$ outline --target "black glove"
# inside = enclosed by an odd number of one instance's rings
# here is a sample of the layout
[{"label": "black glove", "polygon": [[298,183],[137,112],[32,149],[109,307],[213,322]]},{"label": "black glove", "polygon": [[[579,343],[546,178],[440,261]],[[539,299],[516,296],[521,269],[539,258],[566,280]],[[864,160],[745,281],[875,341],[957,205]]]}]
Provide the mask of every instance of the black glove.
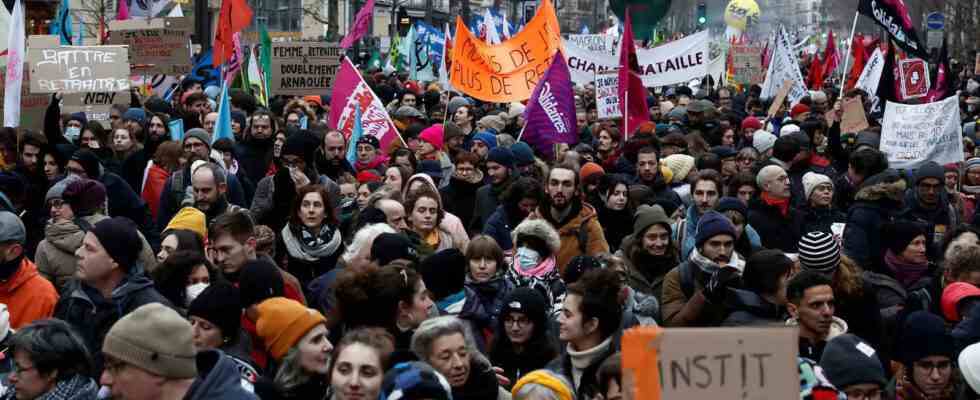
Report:
[{"label": "black glove", "polygon": [[703,291],[705,298],[710,302],[714,304],[719,304],[724,301],[728,286],[733,281],[737,280],[741,274],[737,269],[730,267],[722,267],[713,273],[710,278]]}]

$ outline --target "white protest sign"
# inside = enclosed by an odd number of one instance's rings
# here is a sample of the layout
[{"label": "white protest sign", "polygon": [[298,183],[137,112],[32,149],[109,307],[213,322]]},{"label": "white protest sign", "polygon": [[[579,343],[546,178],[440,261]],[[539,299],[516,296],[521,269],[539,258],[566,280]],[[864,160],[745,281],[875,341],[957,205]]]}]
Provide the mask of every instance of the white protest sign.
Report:
[{"label": "white protest sign", "polygon": [[608,53],[611,55],[617,51],[617,47],[618,41],[616,36],[604,34],[570,34],[567,40],[584,49],[595,52],[603,52]]},{"label": "white protest sign", "polygon": [[864,90],[867,93],[873,96],[876,93],[880,78],[884,68],[885,58],[880,48],[876,48],[865,65],[865,66],[855,85],[855,88]]},{"label": "white protest sign", "polygon": [[30,84],[32,93],[55,93],[108,92],[127,91],[130,87],[130,66],[128,60],[128,48],[124,46],[58,46],[47,48],[32,47],[28,49],[28,61],[32,77]]},{"label": "white protest sign", "polygon": [[779,31],[775,38],[775,45],[774,49],[762,88],[761,99],[769,99],[773,98],[782,86],[783,82],[788,80],[793,81],[793,85],[787,96],[793,106],[802,98],[806,95],[807,89],[805,85],[799,68],[798,59],[795,55],[784,28],[780,27]]},{"label": "white protest sign", "polygon": [[620,102],[618,93],[619,81],[618,71],[616,69],[595,74],[596,105],[599,119],[611,119],[623,117],[620,110]]},{"label": "white protest sign", "polygon": [[[693,79],[702,77],[708,73],[709,55],[708,41],[710,36],[706,30],[652,49],[637,48],[637,56],[644,87],[656,87],[688,82]],[[614,69],[619,67],[619,49],[613,54],[588,50],[569,40],[564,40],[565,53],[573,81],[578,82],[591,82],[597,73]]]},{"label": "white protest sign", "polygon": [[912,169],[927,161],[933,161],[941,165],[963,161],[962,141],[958,98],[954,96],[942,101],[916,105],[887,102],[883,118],[880,148],[887,156],[891,167],[901,169]]}]

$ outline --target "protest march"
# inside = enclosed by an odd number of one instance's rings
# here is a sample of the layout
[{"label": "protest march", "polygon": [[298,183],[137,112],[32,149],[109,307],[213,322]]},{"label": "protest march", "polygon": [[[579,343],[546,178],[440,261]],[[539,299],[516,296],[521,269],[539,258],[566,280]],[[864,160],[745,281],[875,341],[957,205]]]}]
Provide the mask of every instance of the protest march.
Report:
[{"label": "protest march", "polygon": [[[548,0],[517,3],[469,2],[456,14],[403,14],[406,2],[342,1],[341,22],[313,22],[317,35],[285,36],[275,25],[310,25],[310,10],[288,10],[270,21],[267,3],[245,1],[127,0],[105,3],[94,20],[83,2],[10,2],[0,9],[0,98],[0,400],[363,399],[396,400],[678,400],[682,399],[831,400],[980,400],[980,54],[954,25],[973,22],[956,0],[912,4],[899,0],[866,0],[792,8],[748,0],[701,2],[613,0],[606,5]],[[802,27],[790,14],[845,7],[846,21]],[[595,16],[581,21],[565,17],[594,7]]]}]

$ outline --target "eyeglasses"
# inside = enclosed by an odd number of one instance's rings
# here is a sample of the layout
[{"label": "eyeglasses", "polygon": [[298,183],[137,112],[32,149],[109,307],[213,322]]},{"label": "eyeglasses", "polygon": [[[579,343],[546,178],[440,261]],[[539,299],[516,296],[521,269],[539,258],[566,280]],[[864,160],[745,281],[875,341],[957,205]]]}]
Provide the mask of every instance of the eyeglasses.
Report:
[{"label": "eyeglasses", "polygon": [[52,208],[58,208],[62,207],[65,203],[63,199],[52,199],[49,203],[49,207]]},{"label": "eyeglasses", "polygon": [[881,398],[881,389],[862,390],[860,389],[854,389],[850,390],[845,390],[844,392],[847,396],[847,400],[877,400]]},{"label": "eyeglasses", "polygon": [[527,326],[531,323],[529,319],[525,317],[516,317],[518,318],[507,316],[503,321],[505,326],[516,325],[519,329]]},{"label": "eyeglasses", "polygon": [[940,361],[936,362],[920,361],[915,361],[914,366],[930,372],[933,370],[940,372],[946,371],[950,369],[952,365],[951,361]]}]

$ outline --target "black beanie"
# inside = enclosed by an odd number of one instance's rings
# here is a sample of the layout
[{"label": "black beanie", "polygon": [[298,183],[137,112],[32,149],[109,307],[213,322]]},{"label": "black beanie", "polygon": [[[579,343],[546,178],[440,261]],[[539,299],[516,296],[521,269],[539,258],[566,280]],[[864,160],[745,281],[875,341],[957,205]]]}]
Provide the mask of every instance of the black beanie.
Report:
[{"label": "black beanie", "polygon": [[315,151],[319,142],[313,134],[306,130],[300,130],[287,137],[286,141],[281,150],[281,156],[290,155],[300,156],[307,164],[311,163],[314,158]]},{"label": "black beanie", "polygon": [[232,341],[237,340],[241,326],[241,316],[243,308],[241,305],[239,289],[226,282],[217,282],[211,284],[197,297],[191,303],[188,310],[188,316],[195,316],[208,321],[220,329],[223,337]]},{"label": "black beanie", "polygon": [[915,170],[913,184],[917,184],[924,179],[929,178],[936,178],[941,184],[944,180],[944,168],[934,161],[927,161],[919,166],[919,168]]},{"label": "black beanie", "polygon": [[277,267],[264,259],[255,259],[247,262],[242,268],[239,279],[239,297],[243,308],[249,307],[269,298],[284,296],[284,281]]},{"label": "black beanie", "polygon": [[101,167],[100,160],[96,154],[90,150],[86,149],[79,149],[72,155],[71,160],[78,162],[85,171],[89,179],[93,179],[97,180],[101,175]]},{"label": "black beanie", "polygon": [[404,235],[392,233],[382,233],[376,237],[371,246],[371,258],[376,261],[379,266],[384,266],[396,260],[402,259],[411,261],[413,263],[418,263],[418,257],[416,249],[414,248],[410,239]]},{"label": "black beanie", "polygon": [[594,269],[601,269],[602,267],[600,263],[596,258],[590,256],[580,255],[572,258],[567,265],[564,272],[563,279],[566,285],[569,285],[577,281],[586,273]]},{"label": "black beanie", "polygon": [[915,222],[907,221],[899,221],[885,226],[884,232],[888,245],[888,249],[892,251],[896,256],[901,254],[915,238],[921,235],[927,235],[923,226]]},{"label": "black beanie", "polygon": [[433,299],[438,301],[457,293],[463,289],[467,268],[467,261],[464,255],[457,249],[453,248],[437,252],[422,261],[418,268],[427,288],[433,295]]},{"label": "black beanie", "polygon": [[547,322],[548,308],[544,293],[529,287],[523,287],[512,290],[506,297],[499,315],[498,322],[502,324],[508,312],[519,312],[525,314],[534,324],[535,328],[540,329],[547,329],[549,324]]},{"label": "black beanie", "polygon": [[917,311],[910,314],[905,321],[902,336],[900,351],[900,359],[908,368],[915,362],[929,356],[943,356],[952,358],[955,353],[952,337],[947,333],[943,319],[939,316],[926,311]]},{"label": "black beanie", "polygon": [[108,254],[124,271],[128,272],[132,266],[137,261],[142,248],[143,244],[139,235],[136,224],[131,220],[125,217],[112,217],[114,218],[105,219],[95,224],[91,231],[94,234]]},{"label": "black beanie", "polygon": [[843,334],[832,339],[827,343],[819,364],[823,368],[825,376],[834,386],[841,390],[845,390],[849,386],[859,384],[876,384],[883,388],[887,384],[883,369],[875,349],[853,334]]}]

